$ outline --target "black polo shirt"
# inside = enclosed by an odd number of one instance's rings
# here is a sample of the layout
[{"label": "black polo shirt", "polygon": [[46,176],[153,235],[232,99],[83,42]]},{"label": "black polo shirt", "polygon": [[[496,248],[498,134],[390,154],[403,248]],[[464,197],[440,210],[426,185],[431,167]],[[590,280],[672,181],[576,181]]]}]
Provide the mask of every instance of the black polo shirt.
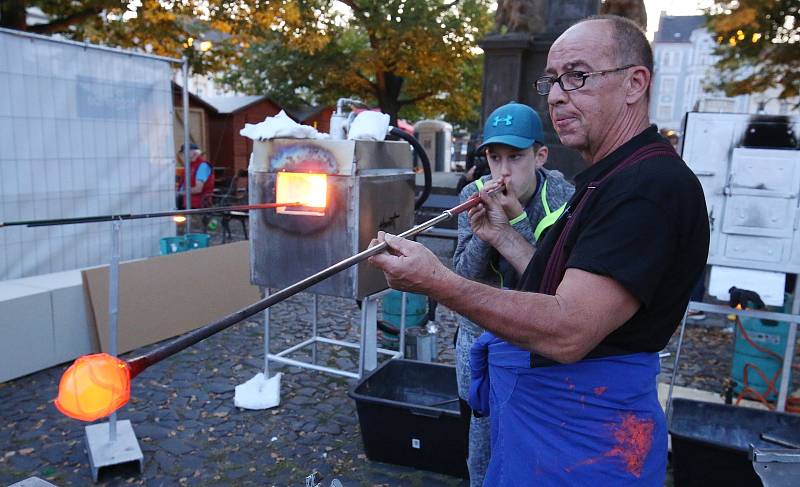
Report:
[{"label": "black polo shirt", "polygon": [[[604,339],[594,355],[608,355],[611,349],[614,354],[659,351],[663,349],[681,320],[694,286],[705,266],[709,247],[709,227],[704,195],[698,179],[680,158],[659,156],[644,160],[613,175],[597,189],[577,218],[565,247],[568,268],[575,268],[614,279],[641,302],[641,306],[634,316]],[[518,289],[537,292],[549,257],[565,223],[566,217],[590,182],[598,180],[638,149],[653,142],[669,142],[659,135],[655,126],[651,126],[607,156],[576,176],[576,191],[564,214],[546,233],[520,281]]]}]

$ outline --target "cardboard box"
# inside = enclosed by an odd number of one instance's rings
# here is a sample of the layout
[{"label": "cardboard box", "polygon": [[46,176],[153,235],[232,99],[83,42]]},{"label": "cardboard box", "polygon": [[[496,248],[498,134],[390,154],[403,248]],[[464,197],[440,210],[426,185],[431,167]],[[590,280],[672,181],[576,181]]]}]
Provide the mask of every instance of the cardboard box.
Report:
[{"label": "cardboard box", "polygon": [[[250,284],[249,242],[244,241],[124,263],[120,265],[118,317],[118,353],[123,353],[188,332],[256,301],[261,298],[259,288]],[[83,270],[83,279],[89,295],[92,313],[90,318],[95,323],[101,351],[108,351],[108,266]]]}]

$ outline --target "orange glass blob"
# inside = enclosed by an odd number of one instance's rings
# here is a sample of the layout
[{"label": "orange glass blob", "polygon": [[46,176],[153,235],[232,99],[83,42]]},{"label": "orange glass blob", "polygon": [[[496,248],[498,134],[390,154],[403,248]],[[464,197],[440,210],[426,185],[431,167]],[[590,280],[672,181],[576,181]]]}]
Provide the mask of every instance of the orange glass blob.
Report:
[{"label": "orange glass blob", "polygon": [[277,213],[312,215],[324,216],[327,203],[327,174],[305,173],[279,172],[277,176],[276,187],[276,203],[299,203],[303,206],[295,207],[278,207]]},{"label": "orange glass blob", "polygon": [[66,370],[61,379],[59,386],[58,396],[55,401],[56,408],[66,416],[83,421],[93,421],[109,415],[127,403],[130,397],[130,373],[126,362],[105,353],[81,356]]}]

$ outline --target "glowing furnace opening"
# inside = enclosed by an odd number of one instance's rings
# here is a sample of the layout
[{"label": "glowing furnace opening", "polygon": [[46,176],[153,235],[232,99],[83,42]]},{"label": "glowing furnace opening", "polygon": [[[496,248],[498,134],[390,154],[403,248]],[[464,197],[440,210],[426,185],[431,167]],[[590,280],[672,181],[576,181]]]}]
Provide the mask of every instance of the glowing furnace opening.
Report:
[{"label": "glowing furnace opening", "polygon": [[303,206],[277,208],[277,213],[288,214],[324,216],[327,205],[327,174],[280,172],[277,174],[276,189],[276,203],[299,203]]}]

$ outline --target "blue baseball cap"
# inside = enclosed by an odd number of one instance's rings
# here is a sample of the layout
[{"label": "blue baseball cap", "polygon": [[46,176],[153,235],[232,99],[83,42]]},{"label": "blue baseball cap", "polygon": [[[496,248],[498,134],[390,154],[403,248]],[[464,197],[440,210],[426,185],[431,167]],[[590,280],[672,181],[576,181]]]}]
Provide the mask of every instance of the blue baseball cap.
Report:
[{"label": "blue baseball cap", "polygon": [[485,122],[483,136],[483,143],[476,149],[481,152],[490,144],[504,144],[519,149],[527,149],[537,142],[544,145],[543,137],[542,122],[537,112],[527,105],[513,102],[499,107],[493,111]]}]

